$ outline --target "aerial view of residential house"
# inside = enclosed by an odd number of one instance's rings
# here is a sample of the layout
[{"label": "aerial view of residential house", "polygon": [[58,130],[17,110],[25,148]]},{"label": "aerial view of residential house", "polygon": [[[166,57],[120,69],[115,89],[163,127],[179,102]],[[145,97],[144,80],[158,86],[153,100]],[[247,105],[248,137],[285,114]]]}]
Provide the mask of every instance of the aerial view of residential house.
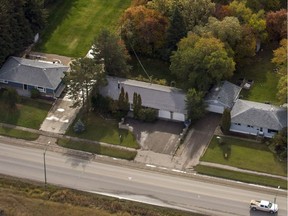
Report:
[{"label": "aerial view of residential house", "polygon": [[62,64],[45,61],[41,61],[21,58],[15,57],[9,57],[9,58],[0,69],[0,88],[6,88],[8,87],[16,89],[19,95],[26,96],[31,96],[31,89],[37,89],[42,95],[55,98],[60,96],[60,95],[64,89],[64,84],[62,83],[62,79],[68,69],[68,67]]},{"label": "aerial view of residential house", "polygon": [[287,125],[287,108],[278,107],[273,105],[255,102],[244,100],[238,99],[233,107],[231,111],[231,124],[230,131],[241,133],[254,135],[258,135],[270,138],[274,135],[279,131],[288,126]]},{"label": "aerial view of residential house", "polygon": [[225,108],[231,109],[236,101],[239,97],[240,92],[242,88],[232,83],[227,81],[223,81],[220,85],[217,85],[213,87],[205,99],[207,106],[206,110],[212,112],[222,114],[223,114]]},{"label": "aerial view of residential house", "polygon": [[104,96],[108,96],[115,100],[118,100],[119,95],[123,86],[125,92],[127,92],[129,97],[130,109],[133,110],[133,94],[136,93],[141,95],[142,103],[143,107],[153,108],[158,110],[158,117],[162,119],[172,120],[177,121],[185,121],[187,112],[185,108],[185,93],[179,89],[171,87],[133,80],[114,77],[107,77],[108,85],[100,89],[100,93]]}]

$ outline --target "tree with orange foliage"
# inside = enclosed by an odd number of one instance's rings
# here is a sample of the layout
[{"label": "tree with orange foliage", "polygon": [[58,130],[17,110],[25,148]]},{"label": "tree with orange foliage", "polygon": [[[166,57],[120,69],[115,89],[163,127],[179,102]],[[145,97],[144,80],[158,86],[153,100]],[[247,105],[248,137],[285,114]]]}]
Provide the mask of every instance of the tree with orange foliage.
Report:
[{"label": "tree with orange foliage", "polygon": [[281,9],[281,10],[274,12],[268,12],[266,16],[266,24],[268,33],[271,40],[276,40],[278,41],[282,39],[287,38],[287,10],[285,9]]}]

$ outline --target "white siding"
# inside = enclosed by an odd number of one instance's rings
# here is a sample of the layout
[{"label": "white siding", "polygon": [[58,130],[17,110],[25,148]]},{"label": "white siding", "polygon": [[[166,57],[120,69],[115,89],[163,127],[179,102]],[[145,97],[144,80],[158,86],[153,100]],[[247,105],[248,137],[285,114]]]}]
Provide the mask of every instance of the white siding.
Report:
[{"label": "white siding", "polygon": [[272,138],[276,133],[272,132],[268,133],[268,129],[266,128],[262,128],[262,131],[261,128],[260,127],[254,126],[249,126],[244,124],[238,125],[236,123],[232,123],[231,121],[230,131],[232,131],[240,133],[252,135],[257,135],[260,131],[260,133],[262,132],[262,135],[266,137]]},{"label": "white siding", "polygon": [[208,105],[208,108],[207,106],[206,110],[211,112],[223,114],[224,110],[224,107],[219,105],[220,106],[216,105]]},{"label": "white siding", "polygon": [[171,115],[170,111],[160,110],[159,109],[158,117],[161,118],[167,119],[171,119]]}]

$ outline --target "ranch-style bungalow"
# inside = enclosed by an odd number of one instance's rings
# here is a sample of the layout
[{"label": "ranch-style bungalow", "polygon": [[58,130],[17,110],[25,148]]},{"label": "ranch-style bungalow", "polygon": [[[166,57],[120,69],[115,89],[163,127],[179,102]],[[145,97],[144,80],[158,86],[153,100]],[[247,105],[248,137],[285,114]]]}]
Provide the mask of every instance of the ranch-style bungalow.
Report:
[{"label": "ranch-style bungalow", "polygon": [[285,108],[274,106],[269,104],[265,104],[261,103],[244,100],[238,99],[234,105],[231,111],[231,122],[230,131],[246,134],[257,135],[266,137],[271,138],[279,131],[288,126],[287,125],[287,109]]},{"label": "ranch-style bungalow", "polygon": [[121,89],[123,86],[124,91],[128,93],[130,106],[130,110],[133,111],[133,106],[132,108],[133,101],[133,97],[134,93],[140,94],[142,101],[142,106],[157,109],[159,118],[164,119],[184,122],[186,119],[185,99],[186,97],[184,92],[177,88],[160,85],[143,82],[139,81],[107,76],[108,85],[100,89],[100,93],[104,96],[108,96],[115,100],[118,100]]},{"label": "ranch-style bungalow", "polygon": [[19,95],[26,96],[31,96],[31,89],[36,89],[44,96],[56,98],[60,96],[60,95],[64,89],[64,84],[62,83],[62,79],[64,76],[64,72],[68,71],[68,67],[64,65],[56,63],[44,61],[33,60],[15,57],[10,57],[3,65],[0,70],[0,88],[6,88],[8,87],[16,89]]}]

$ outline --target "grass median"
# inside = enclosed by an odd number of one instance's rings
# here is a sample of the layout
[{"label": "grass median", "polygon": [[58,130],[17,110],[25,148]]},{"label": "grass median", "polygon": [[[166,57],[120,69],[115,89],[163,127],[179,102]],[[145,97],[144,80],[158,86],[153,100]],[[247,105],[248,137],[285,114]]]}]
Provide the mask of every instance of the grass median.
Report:
[{"label": "grass median", "polygon": [[137,151],[132,151],[124,149],[117,148],[112,146],[107,146],[99,144],[84,142],[80,142],[74,141],[67,139],[57,139],[57,144],[63,147],[72,149],[77,150],[85,151],[88,152],[101,155],[105,155],[111,157],[129,160],[133,160],[136,156],[137,155]]},{"label": "grass median", "polygon": [[16,129],[3,127],[0,127],[0,134],[4,136],[15,138],[27,140],[32,141],[38,139],[39,135],[40,134],[37,134],[29,132]]},{"label": "grass median", "polygon": [[233,171],[217,168],[206,166],[201,165],[197,165],[194,169],[199,173],[202,174],[217,177],[244,182],[249,183],[267,186],[273,187],[277,188],[279,186],[283,189],[287,189],[287,182],[288,181],[277,178],[260,175],[250,174]]}]

